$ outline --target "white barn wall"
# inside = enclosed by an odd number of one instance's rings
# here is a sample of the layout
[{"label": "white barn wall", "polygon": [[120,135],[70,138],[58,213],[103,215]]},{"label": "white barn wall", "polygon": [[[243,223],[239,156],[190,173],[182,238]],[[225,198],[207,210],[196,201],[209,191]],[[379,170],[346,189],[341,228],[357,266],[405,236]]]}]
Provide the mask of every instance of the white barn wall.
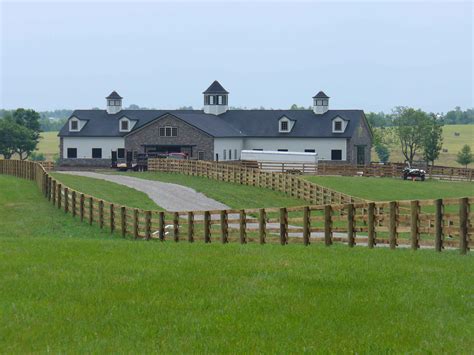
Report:
[{"label": "white barn wall", "polygon": [[318,153],[319,160],[331,160],[331,149],[338,149],[342,150],[342,160],[346,160],[347,146],[347,138],[282,138],[246,138],[244,141],[244,149],[259,149],[276,151],[279,149],[288,149],[288,151],[300,152],[304,152],[305,149],[315,149],[315,152]]},{"label": "white barn wall", "polygon": [[[214,160],[216,160],[216,152],[219,156],[220,161],[224,160],[224,149],[226,150],[226,158],[225,160],[229,160],[229,150],[232,150],[232,160],[240,160],[240,152],[244,149],[243,144],[243,139],[239,138],[214,138]],[[235,151],[237,151],[237,156],[235,156]]]},{"label": "white barn wall", "polygon": [[124,148],[124,138],[120,137],[63,137],[63,158],[67,160],[67,148],[77,148],[77,159],[88,158],[92,158],[92,148],[102,148],[102,159],[111,159],[111,151],[120,148]]}]

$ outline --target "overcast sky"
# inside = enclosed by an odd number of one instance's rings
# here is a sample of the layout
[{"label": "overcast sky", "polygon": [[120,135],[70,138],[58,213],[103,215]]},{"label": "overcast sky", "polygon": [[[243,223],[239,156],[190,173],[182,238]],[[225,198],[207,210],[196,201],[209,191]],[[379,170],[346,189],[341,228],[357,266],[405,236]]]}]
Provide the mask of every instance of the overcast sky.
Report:
[{"label": "overcast sky", "polygon": [[334,108],[356,108],[368,111],[388,110],[397,105],[411,106],[435,112],[445,112],[456,106],[473,107],[473,2],[286,2],[236,2],[223,4],[215,2],[78,2],[74,3],[42,2],[31,3],[15,1],[1,3],[1,108],[27,107],[41,110],[61,108],[78,108],[105,107],[105,96],[115,89],[124,97],[124,105],[135,104],[148,107],[171,108],[187,105],[202,107],[202,93],[216,78],[230,93],[230,105],[246,107],[289,108],[291,104],[310,106],[314,95],[321,89],[331,97],[330,106]]}]

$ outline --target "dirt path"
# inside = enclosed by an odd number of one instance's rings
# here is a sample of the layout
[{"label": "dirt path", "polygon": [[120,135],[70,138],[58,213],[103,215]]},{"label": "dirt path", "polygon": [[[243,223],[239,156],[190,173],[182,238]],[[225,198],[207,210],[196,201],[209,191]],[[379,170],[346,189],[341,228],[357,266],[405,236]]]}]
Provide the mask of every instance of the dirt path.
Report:
[{"label": "dirt path", "polygon": [[214,210],[230,209],[228,206],[208,197],[203,194],[198,192],[191,188],[176,184],[154,181],[122,175],[110,175],[92,172],[82,171],[61,171],[60,173],[87,177],[105,180],[123,185],[145,193],[159,206],[168,211],[191,211]]}]

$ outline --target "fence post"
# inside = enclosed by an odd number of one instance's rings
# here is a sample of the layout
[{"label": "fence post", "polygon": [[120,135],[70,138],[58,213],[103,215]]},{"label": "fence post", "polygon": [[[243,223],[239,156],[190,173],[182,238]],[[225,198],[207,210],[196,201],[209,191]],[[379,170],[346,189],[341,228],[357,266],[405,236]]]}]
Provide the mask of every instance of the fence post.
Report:
[{"label": "fence post", "polygon": [[211,241],[211,224],[210,226],[211,218],[210,213],[209,211],[205,211],[204,214],[204,239],[205,243],[210,243]]},{"label": "fence post", "polygon": [[103,200],[99,200],[98,202],[99,216],[99,227],[102,229],[104,225],[104,202]]},{"label": "fence post", "polygon": [[72,216],[75,217],[76,217],[77,212],[76,199],[76,192],[74,189],[71,194],[72,210]]},{"label": "fence post", "polygon": [[121,214],[121,233],[122,237],[125,237],[126,235],[127,229],[126,212],[126,208],[125,206],[121,206],[120,212]]},{"label": "fence post", "polygon": [[189,211],[188,214],[188,233],[187,238],[188,236],[188,242],[194,242],[194,215],[192,211]]},{"label": "fence post", "polygon": [[310,210],[309,206],[305,206],[303,212],[303,237],[304,245],[309,245],[310,243],[311,229],[311,225]]},{"label": "fence post", "polygon": [[221,229],[221,240],[223,244],[228,243],[228,214],[226,210],[222,210],[220,213]]},{"label": "fence post", "polygon": [[89,224],[92,225],[93,221],[93,197],[90,197],[89,200]]},{"label": "fence post", "polygon": [[419,230],[419,216],[420,208],[418,199],[413,201],[411,201],[411,246],[413,250],[417,250],[420,247],[419,242],[420,235]]},{"label": "fence post", "polygon": [[443,207],[443,200],[438,198],[435,202],[436,211],[435,212],[435,250],[441,252],[444,247],[443,244],[443,212],[444,214]]},{"label": "fence post", "polygon": [[348,238],[348,243],[349,247],[354,247],[355,243],[355,231],[354,233],[355,222],[354,217],[355,219],[355,212],[354,205],[352,204],[348,204],[346,205],[347,211],[347,218]]},{"label": "fence post", "polygon": [[80,218],[81,222],[83,222],[84,216],[84,203],[85,197],[83,193],[81,193],[80,196],[80,207],[79,205]]},{"label": "fence post", "polygon": [[287,212],[286,208],[280,208],[280,219],[279,217],[280,225],[280,244],[283,245],[288,244],[288,221]]},{"label": "fence post", "polygon": [[56,203],[56,197],[57,193],[56,180],[53,180],[52,183],[52,203],[55,207]]},{"label": "fence post", "polygon": [[397,202],[392,200],[389,204],[389,241],[390,247],[391,249],[395,249],[397,245]]},{"label": "fence post", "polygon": [[468,243],[469,243],[468,227],[469,223],[468,217],[469,211],[469,207],[468,198],[461,198],[459,201],[459,223],[460,245],[460,250],[461,254],[465,255],[469,249]]},{"label": "fence post", "polygon": [[160,241],[164,241],[165,239],[165,214],[162,210],[160,213],[159,211],[159,237]]},{"label": "fence post", "polygon": [[146,240],[150,240],[151,238],[151,211],[145,211],[145,236]]},{"label": "fence post", "polygon": [[66,186],[64,189],[64,209],[65,213],[68,213],[69,209],[69,190]]},{"label": "fence post", "polygon": [[265,209],[261,208],[263,209],[259,209],[259,240],[260,244],[265,244],[266,240],[266,213]]},{"label": "fence post", "polygon": [[110,233],[113,233],[115,228],[115,220],[114,209],[114,205],[112,202],[109,207],[109,218],[110,216],[109,223]]},{"label": "fence post", "polygon": [[179,214],[178,212],[174,212],[173,219],[173,227],[174,241],[177,242],[179,241]]},{"label": "fence post", "polygon": [[139,210],[135,208],[133,212],[133,230],[134,238],[137,239],[138,239],[139,235]]},{"label": "fence post", "polygon": [[324,208],[324,230],[325,228],[324,235],[325,245],[328,246],[332,245],[332,209],[331,205],[325,205]]},{"label": "fence post", "polygon": [[240,243],[242,244],[246,244],[247,235],[246,234],[246,214],[244,209],[240,210],[239,219],[239,231]]},{"label": "fence post", "polygon": [[369,248],[373,248],[376,244],[375,222],[375,203],[371,202],[368,205],[368,246]]},{"label": "fence post", "polygon": [[58,209],[61,209],[62,197],[62,185],[59,183],[57,186],[57,205]]}]

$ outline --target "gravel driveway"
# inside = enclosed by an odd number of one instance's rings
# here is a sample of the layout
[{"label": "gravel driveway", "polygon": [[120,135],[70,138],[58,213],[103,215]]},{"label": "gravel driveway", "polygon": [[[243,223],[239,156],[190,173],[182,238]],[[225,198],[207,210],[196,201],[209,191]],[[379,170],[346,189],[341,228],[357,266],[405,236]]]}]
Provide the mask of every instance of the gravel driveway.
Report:
[{"label": "gravel driveway", "polygon": [[143,179],[122,175],[110,175],[99,173],[83,171],[62,171],[59,173],[82,176],[104,180],[124,185],[145,193],[159,206],[168,211],[191,211],[214,210],[230,209],[229,207],[194,190],[194,189],[181,185]]}]

